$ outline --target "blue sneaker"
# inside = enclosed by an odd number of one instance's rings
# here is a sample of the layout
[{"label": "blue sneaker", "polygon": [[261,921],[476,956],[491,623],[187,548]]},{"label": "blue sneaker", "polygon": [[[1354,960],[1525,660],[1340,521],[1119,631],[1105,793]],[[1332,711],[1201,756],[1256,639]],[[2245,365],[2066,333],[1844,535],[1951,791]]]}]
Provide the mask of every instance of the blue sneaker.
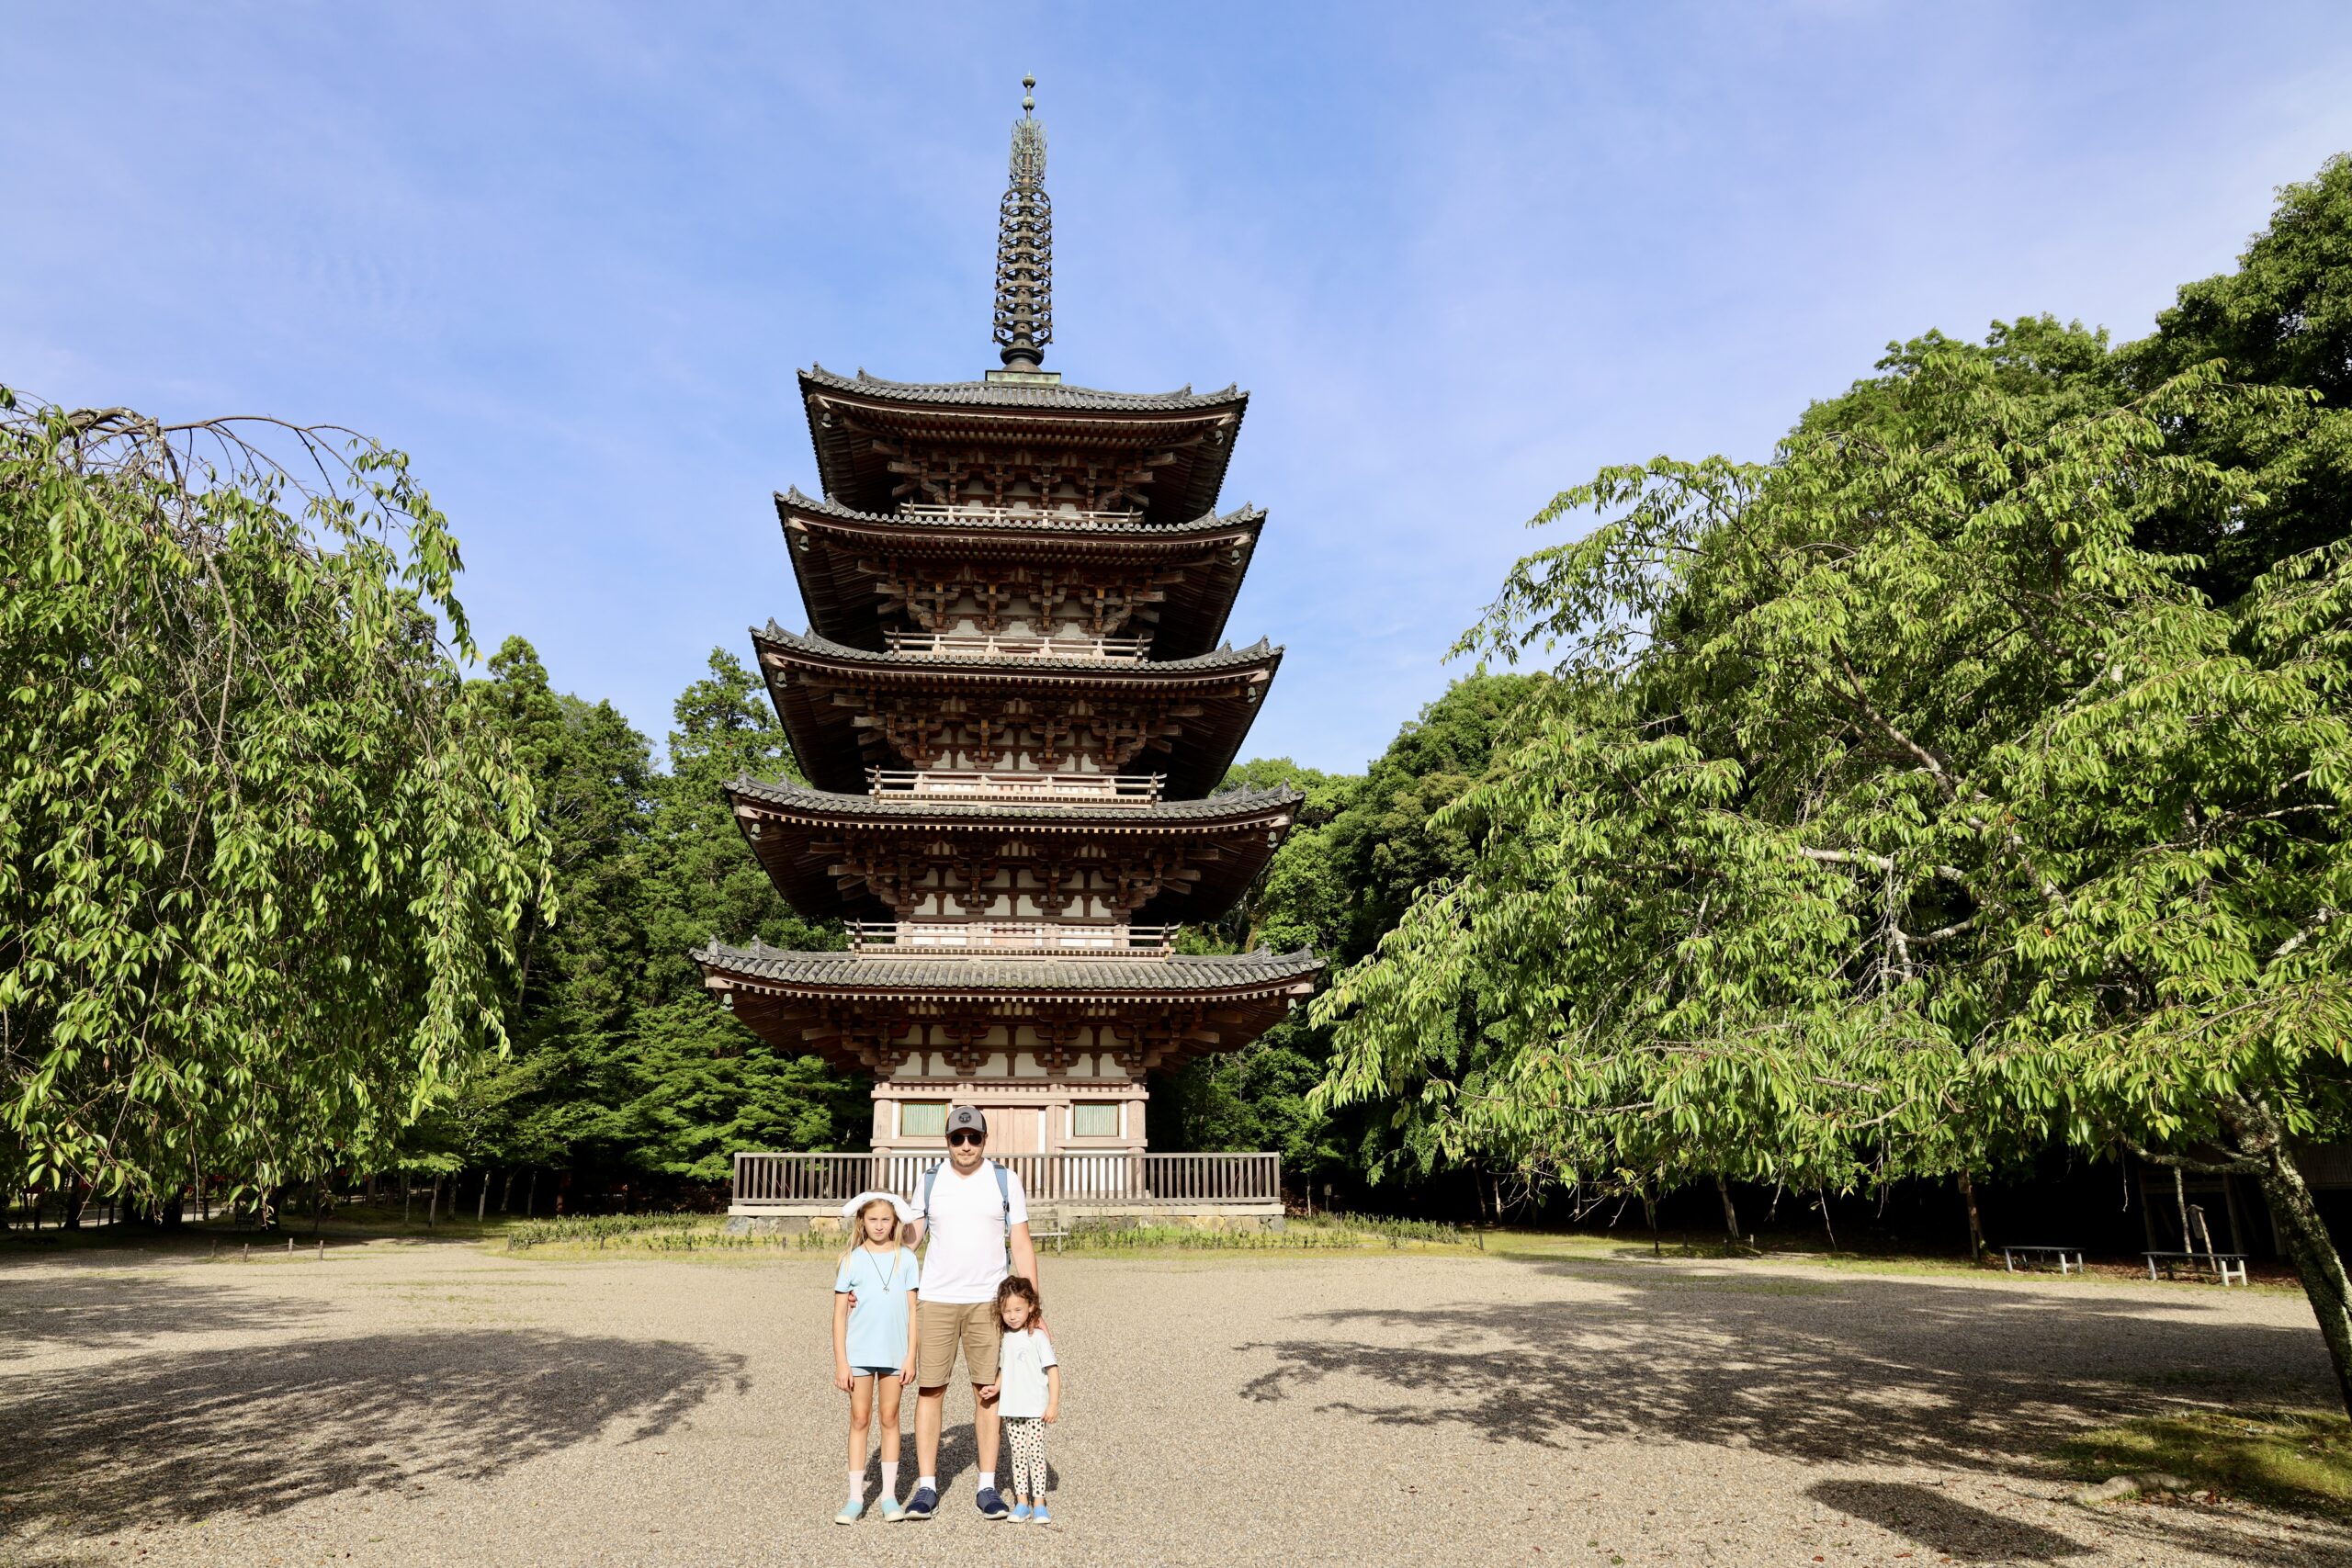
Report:
[{"label": "blue sneaker", "polygon": [[907,1509],[891,1495],[886,1495],[879,1500],[878,1510],[883,1522],[895,1522],[905,1517]]},{"label": "blue sneaker", "polygon": [[1030,1522],[1036,1524],[1049,1524],[1051,1520],[1046,1503],[1041,1499],[1035,1506],[1031,1512]]},{"label": "blue sneaker", "polygon": [[976,1494],[975,1502],[977,1509],[984,1518],[993,1521],[1001,1521],[1010,1517],[1010,1512],[996,1489],[991,1487],[979,1489]]},{"label": "blue sneaker", "polygon": [[908,1521],[930,1520],[938,1502],[938,1495],[933,1488],[924,1487],[917,1490],[906,1506],[903,1517]]},{"label": "blue sneaker", "polygon": [[1010,1520],[1016,1523],[1027,1523],[1031,1516],[1030,1505],[1017,1501],[1011,1506]]},{"label": "blue sneaker", "polygon": [[864,1502],[860,1500],[848,1503],[835,1516],[834,1522],[839,1525],[847,1525],[854,1524],[862,1517],[865,1507]]}]

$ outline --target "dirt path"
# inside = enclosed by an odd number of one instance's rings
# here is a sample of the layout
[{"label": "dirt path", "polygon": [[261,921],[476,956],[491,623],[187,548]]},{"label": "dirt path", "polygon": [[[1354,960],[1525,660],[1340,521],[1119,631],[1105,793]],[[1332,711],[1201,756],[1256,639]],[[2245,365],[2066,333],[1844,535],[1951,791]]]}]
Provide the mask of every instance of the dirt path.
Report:
[{"label": "dirt path", "polygon": [[2195,1402],[2324,1404],[2330,1382],[2307,1308],[2285,1294],[1889,1276],[1746,1266],[1387,1255],[1048,1260],[1046,1299],[1069,1376],[1066,1418],[1049,1441],[1060,1483],[1050,1529],[985,1524],[973,1514],[967,1394],[951,1394],[945,1506],[932,1524],[835,1528],[842,1401],[830,1387],[827,1259],[553,1261],[385,1241],[311,1258],[220,1263],[95,1254],[0,1265],[0,1562],[399,1565],[1060,1562],[1929,1563],[1939,1562],[2352,1565],[2352,1532],[2227,1506],[2077,1508],[2040,1454],[2071,1427]]}]

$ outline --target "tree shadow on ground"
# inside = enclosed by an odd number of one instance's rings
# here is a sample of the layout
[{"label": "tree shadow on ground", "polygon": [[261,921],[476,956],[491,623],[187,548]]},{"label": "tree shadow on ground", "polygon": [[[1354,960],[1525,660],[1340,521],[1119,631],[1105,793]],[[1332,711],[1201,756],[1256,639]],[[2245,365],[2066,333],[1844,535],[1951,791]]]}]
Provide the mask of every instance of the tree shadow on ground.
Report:
[{"label": "tree shadow on ground", "polygon": [[[1317,1408],[1390,1426],[1463,1428],[1494,1443],[1567,1450],[1607,1441],[1682,1441],[1744,1449],[1812,1464],[1917,1464],[2058,1480],[2054,1448],[2087,1426],[2176,1406],[2155,1389],[2195,1368],[2204,1403],[2327,1403],[2334,1385],[2317,1330],[2205,1320],[2223,1304],[2188,1295],[2162,1301],[2093,1291],[2040,1292],[1930,1281],[1823,1279],[1739,1270],[1546,1263],[1527,1268],[1584,1289],[1556,1301],[1337,1308],[1296,1318],[1306,1335],[1238,1348],[1273,1357],[1274,1367],[1242,1385],[1242,1396],[1263,1403],[1328,1393]],[[1913,1540],[1967,1537],[1974,1510],[1938,1498],[1941,1511],[1920,1511]],[[1891,1491],[1832,1504],[1873,1519],[1904,1511]],[[2274,1560],[2255,1544],[2233,1536],[2204,1542],[2208,1550],[2253,1561]],[[2044,1557],[2081,1549],[2049,1531]],[[2166,1519],[2166,1540],[2182,1545],[2179,1519]]]},{"label": "tree shadow on ground", "polygon": [[659,1437],[725,1382],[746,1389],[742,1358],[682,1344],[529,1331],[470,1331],[297,1340],[280,1348],[159,1353],[120,1358],[99,1365],[0,1378],[0,1425],[23,1438],[0,1445],[0,1494],[14,1505],[18,1524],[51,1517],[85,1534],[149,1522],[200,1519],[227,1511],[274,1513],[348,1490],[402,1491],[479,1479],[596,1437],[618,1421],[626,1442]]},{"label": "tree shadow on ground", "polygon": [[1935,1487],[1908,1483],[1832,1481],[1809,1487],[1805,1495],[1846,1515],[1860,1517],[1939,1553],[1973,1562],[2049,1562],[2087,1555],[2094,1550],[2052,1530],[1994,1513],[1940,1495]]},{"label": "tree shadow on ground", "polygon": [[159,1333],[281,1332],[318,1318],[320,1312],[299,1302],[247,1295],[234,1289],[196,1284],[141,1270],[103,1266],[0,1276],[0,1365],[62,1348],[95,1351],[152,1342]]}]

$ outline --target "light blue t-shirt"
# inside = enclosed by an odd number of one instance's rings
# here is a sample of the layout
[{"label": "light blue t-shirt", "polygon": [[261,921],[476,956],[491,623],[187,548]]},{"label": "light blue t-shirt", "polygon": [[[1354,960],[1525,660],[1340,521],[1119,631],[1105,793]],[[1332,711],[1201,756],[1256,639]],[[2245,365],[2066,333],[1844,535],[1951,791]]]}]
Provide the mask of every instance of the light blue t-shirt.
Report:
[{"label": "light blue t-shirt", "polygon": [[854,1292],[858,1299],[851,1313],[846,1334],[847,1358],[852,1368],[898,1368],[905,1361],[909,1341],[909,1296],[920,1287],[921,1267],[915,1253],[902,1247],[890,1253],[877,1254],[860,1247],[843,1260],[837,1275],[835,1293]]}]

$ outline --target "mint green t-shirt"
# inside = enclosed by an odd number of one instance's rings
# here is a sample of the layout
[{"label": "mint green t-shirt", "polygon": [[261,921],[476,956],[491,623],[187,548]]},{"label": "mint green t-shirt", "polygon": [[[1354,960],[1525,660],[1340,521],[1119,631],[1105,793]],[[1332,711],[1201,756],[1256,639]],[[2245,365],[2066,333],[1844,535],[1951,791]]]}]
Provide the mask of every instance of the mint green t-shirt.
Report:
[{"label": "mint green t-shirt", "polygon": [[902,1246],[890,1254],[877,1254],[860,1247],[844,1259],[836,1277],[836,1293],[854,1292],[858,1300],[851,1312],[846,1337],[847,1358],[852,1368],[899,1368],[906,1359],[909,1341],[910,1294],[920,1286],[921,1266],[915,1253]]}]

